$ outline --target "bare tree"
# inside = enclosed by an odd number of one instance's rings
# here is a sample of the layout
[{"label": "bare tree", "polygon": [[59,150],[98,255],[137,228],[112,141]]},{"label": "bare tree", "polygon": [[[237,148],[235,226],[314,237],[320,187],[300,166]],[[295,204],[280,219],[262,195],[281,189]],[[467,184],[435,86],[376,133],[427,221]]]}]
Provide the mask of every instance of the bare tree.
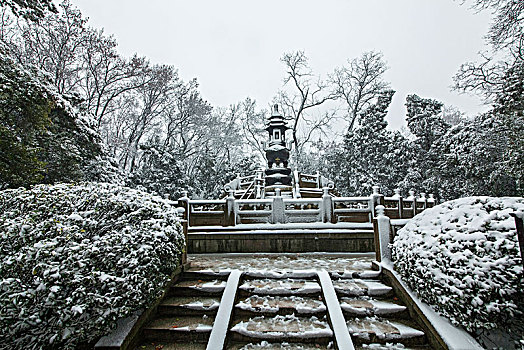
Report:
[{"label": "bare tree", "polygon": [[[337,96],[330,88],[329,84],[319,77],[314,75],[308,64],[308,59],[303,51],[296,51],[298,52],[287,53],[282,56],[281,60],[286,67],[286,74],[284,80],[284,85],[289,87],[291,91],[280,91],[277,97],[277,101],[281,103],[285,111],[291,115],[291,126],[293,142],[295,149],[295,153],[299,154],[304,143],[308,141],[314,132],[320,130],[330,123],[327,119],[331,114],[327,114],[317,118],[311,115],[310,110],[321,105],[330,100],[334,100]],[[305,128],[306,137],[300,142],[298,133],[301,126]]]},{"label": "bare tree", "polygon": [[237,115],[238,122],[240,125],[240,132],[243,138],[243,143],[249,145],[251,149],[251,153],[256,153],[261,160],[265,160],[265,152],[263,142],[266,138],[266,132],[265,128],[266,114],[266,110],[257,111],[256,106],[256,101],[248,97],[243,101],[230,107],[233,114]]},{"label": "bare tree", "polygon": [[15,42],[18,38],[19,34],[15,27],[15,19],[10,15],[10,11],[6,8],[0,8],[0,42],[1,42],[9,47],[16,45]]},{"label": "bare tree", "polygon": [[524,2],[520,0],[472,0],[472,7],[478,11],[487,10],[491,10],[494,15],[487,37],[490,43],[496,50],[506,47],[522,47],[524,40],[523,24],[524,22]]},{"label": "bare tree", "polygon": [[336,68],[330,79],[334,87],[337,97],[341,98],[345,103],[349,125],[348,130],[352,130],[357,120],[359,113],[373,102],[380,93],[389,88],[389,83],[384,81],[383,76],[388,68],[386,63],[383,59],[383,55],[379,52],[370,51],[364,53],[359,57],[352,60],[348,60],[348,65]]},{"label": "bare tree", "polygon": [[58,92],[68,94],[74,92],[78,85],[81,64],[79,58],[84,47],[87,19],[83,18],[79,10],[73,7],[70,2],[66,1],[60,4],[60,13],[50,13],[37,22],[19,20],[18,24],[21,35],[21,42],[15,53],[20,62],[32,65],[49,74]]},{"label": "bare tree", "polygon": [[83,51],[82,61],[83,67],[81,83],[81,88],[87,103],[88,111],[92,113],[96,120],[98,129],[100,129],[106,115],[112,113],[116,106],[114,103],[118,97],[127,92],[141,87],[147,84],[148,80],[142,78],[147,77],[151,77],[149,63],[144,57],[139,57],[135,55],[129,59],[125,59],[116,52],[116,48],[117,44],[114,38],[105,36],[102,30],[90,30],[87,36],[85,48]]},{"label": "bare tree", "polygon": [[126,127],[125,140],[125,144],[120,157],[123,169],[128,169],[131,173],[134,169],[140,143],[145,135],[151,132],[152,128],[161,123],[162,117],[169,113],[173,95],[178,85],[179,80],[176,70],[171,66],[162,65],[152,66],[148,73],[139,78],[145,82],[141,86],[125,96],[122,100],[124,105],[122,110],[125,114],[124,118]]},{"label": "bare tree", "polygon": [[454,82],[454,89],[460,92],[482,94],[486,103],[491,103],[496,94],[501,90],[504,83],[504,79],[505,73],[512,63],[498,60],[485,53],[481,55],[482,62],[467,62],[461,65],[460,69],[453,78]]},{"label": "bare tree", "polygon": [[520,0],[472,0],[472,7],[478,11],[491,10],[493,17],[486,39],[491,46],[491,52],[481,53],[481,62],[466,62],[460,67],[459,71],[454,77],[454,89],[461,92],[483,94],[486,103],[492,103],[496,95],[502,91],[507,73],[512,67],[518,66],[524,62],[524,2]]}]

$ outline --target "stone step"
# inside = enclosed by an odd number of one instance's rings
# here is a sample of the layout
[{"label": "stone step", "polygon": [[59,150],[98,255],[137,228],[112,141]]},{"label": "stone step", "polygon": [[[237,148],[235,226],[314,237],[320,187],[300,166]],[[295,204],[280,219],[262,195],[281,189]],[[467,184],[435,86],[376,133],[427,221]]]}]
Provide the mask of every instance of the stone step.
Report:
[{"label": "stone step", "polygon": [[247,271],[244,275],[244,279],[261,279],[265,278],[274,279],[315,279],[317,276],[317,272],[314,270],[262,270],[253,270]]},{"label": "stone step", "polygon": [[377,279],[380,277],[381,273],[380,271],[370,270],[372,269],[366,270],[367,269],[362,270],[358,270],[354,271],[346,269],[346,270],[341,272],[333,271],[329,272],[332,279]]},{"label": "stone step", "polygon": [[171,342],[175,343],[182,342],[207,342],[214,322],[214,317],[205,315],[203,316],[178,316],[160,317],[153,320],[143,329],[143,335],[145,339],[157,342]]},{"label": "stone step", "polygon": [[392,295],[392,288],[377,280],[353,279],[340,279],[332,281],[336,292],[341,296],[382,296],[384,297]]},{"label": "stone step", "polygon": [[288,223],[266,224],[238,224],[234,226],[191,226],[187,229],[189,233],[223,232],[247,231],[251,232],[266,231],[277,231],[281,232],[301,230],[314,230],[318,232],[325,230],[335,230],[339,231],[344,230],[360,230],[373,231],[373,224],[369,222],[340,222],[336,224],[326,223],[315,222],[311,223]]},{"label": "stone step", "polygon": [[356,346],[355,349],[358,350],[431,350],[432,348],[428,345],[414,346],[410,346],[408,347],[401,343],[387,342],[384,344],[376,343],[366,344],[362,344],[362,346]]},{"label": "stone step", "polygon": [[318,295],[321,290],[320,286],[315,280],[291,279],[257,279],[253,280],[247,280],[239,287],[240,291],[251,294],[266,295],[279,295],[283,296],[300,295]]},{"label": "stone step", "polygon": [[144,343],[140,343],[134,350],[206,350],[207,344],[204,342],[196,343],[198,342],[188,342],[184,343],[176,342],[177,343],[169,342],[161,342],[157,343],[153,342],[148,342]]},{"label": "stone step", "polygon": [[211,270],[204,270],[200,268],[196,267],[189,267],[184,273],[184,279],[189,280],[227,280],[231,270],[230,269],[224,270],[215,271]]},{"label": "stone step", "polygon": [[221,295],[224,290],[226,285],[226,281],[218,279],[212,280],[183,280],[170,288],[169,295],[172,296],[202,296]]},{"label": "stone step", "polygon": [[220,297],[207,297],[197,296],[195,297],[167,297],[158,305],[158,313],[161,315],[179,315],[183,316],[192,315],[201,315],[205,314],[210,315],[215,315],[220,304]]},{"label": "stone step", "polygon": [[378,343],[383,344],[388,343],[400,343],[409,346],[414,346],[425,345],[427,342],[424,332],[416,328],[411,322],[405,321],[393,321],[376,317],[364,317],[351,319],[347,321],[348,328],[354,342],[359,345],[366,343]]},{"label": "stone step", "polygon": [[310,344],[304,343],[297,343],[277,342],[275,343],[266,341],[262,341],[258,343],[240,343],[232,344],[228,345],[227,350],[248,350],[269,349],[267,350],[275,349],[298,350],[311,350],[328,349],[332,349],[332,347],[325,344],[311,343]]},{"label": "stone step", "polygon": [[312,316],[314,315],[318,317],[324,315],[326,311],[326,307],[320,297],[316,298],[295,296],[263,296],[253,295],[240,301],[236,304],[237,314],[252,314],[273,315],[278,314],[283,315],[296,314],[302,316]]},{"label": "stone step", "polygon": [[257,342],[263,340],[276,342],[311,343],[327,344],[333,340],[333,333],[325,317],[319,319],[315,316],[309,317],[298,317],[294,315],[279,315],[274,317],[269,317],[259,316],[234,322],[234,326],[231,329],[231,336],[233,341]]},{"label": "stone step", "polygon": [[310,274],[316,270],[324,269],[335,272],[345,277],[358,278],[359,276],[352,273],[380,275],[378,271],[372,271],[372,260],[376,257],[368,253],[357,254],[343,253],[256,253],[249,254],[243,253],[232,254],[190,254],[188,258],[191,263],[189,272],[198,271],[209,275],[218,274],[228,274],[231,270],[236,269],[243,270],[248,276],[259,277],[264,277],[268,274],[273,275],[266,277],[279,278],[285,278],[292,277],[288,274],[294,274],[310,272]]},{"label": "stone step", "polygon": [[340,305],[345,315],[350,316],[364,316],[401,317],[408,317],[407,309],[405,305],[400,305],[391,301],[373,299],[368,297],[354,298],[342,297],[340,300]]}]

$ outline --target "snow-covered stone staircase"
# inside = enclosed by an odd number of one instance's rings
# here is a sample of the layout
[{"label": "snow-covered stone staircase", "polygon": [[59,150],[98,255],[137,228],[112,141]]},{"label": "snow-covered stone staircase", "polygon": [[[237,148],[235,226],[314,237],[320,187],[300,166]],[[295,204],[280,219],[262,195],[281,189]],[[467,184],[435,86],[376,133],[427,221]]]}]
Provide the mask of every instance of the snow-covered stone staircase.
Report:
[{"label": "snow-covered stone staircase", "polygon": [[366,271],[361,273],[355,274],[349,278],[332,272],[333,284],[338,296],[340,305],[355,347],[379,349],[384,348],[427,348],[427,340],[425,334],[420,328],[410,317],[406,306],[402,304],[394,293],[391,287],[383,283],[380,279],[380,271]]},{"label": "snow-covered stone staircase", "polygon": [[333,342],[333,333],[327,318],[327,310],[321,295],[321,287],[315,278],[317,273],[299,273],[300,278],[273,278],[255,278],[247,275],[243,282],[239,287],[239,298],[235,306],[235,310],[230,337],[231,343],[237,343],[236,346],[267,342],[284,343],[302,343],[303,348],[313,348],[324,347]]},{"label": "snow-covered stone staircase", "polygon": [[235,270],[236,280],[230,277],[234,274],[226,270],[192,269],[184,273],[182,280],[171,288],[169,295],[160,303],[155,316],[142,330],[138,349],[162,349],[166,350],[191,349],[358,349],[429,349],[425,334],[410,317],[406,307],[398,300],[391,287],[381,282],[381,272],[371,270],[371,263],[368,268],[357,271],[295,270],[263,270],[252,270],[247,265],[243,271]]},{"label": "snow-covered stone staircase", "polygon": [[211,277],[203,274],[185,274],[179,283],[175,284],[158,306],[155,317],[142,329],[142,337],[138,349],[204,349],[210,335],[220,303],[221,297],[226,285],[227,275]]}]

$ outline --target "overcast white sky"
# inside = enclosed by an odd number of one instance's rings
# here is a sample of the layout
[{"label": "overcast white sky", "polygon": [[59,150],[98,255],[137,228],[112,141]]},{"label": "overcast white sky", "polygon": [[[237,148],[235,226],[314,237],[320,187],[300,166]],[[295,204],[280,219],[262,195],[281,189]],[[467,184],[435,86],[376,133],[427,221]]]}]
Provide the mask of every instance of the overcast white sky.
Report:
[{"label": "overcast white sky", "polygon": [[171,64],[178,68],[181,77],[187,80],[194,77],[198,79],[203,97],[215,106],[226,106],[240,101],[249,96],[257,100],[259,107],[267,107],[282,84],[285,69],[279,59],[285,51],[304,50],[315,72],[326,74],[338,66],[368,50],[382,51],[390,68],[386,76],[396,91],[388,116],[391,128],[399,128],[404,122],[406,95],[412,93],[437,99],[472,114],[486,109],[477,98],[450,91],[453,76],[462,62],[476,59],[478,51],[486,49],[483,39],[489,25],[489,13],[476,14],[466,6],[460,6],[460,1],[444,0],[262,0],[146,0],[72,0],[90,20],[90,26],[101,27],[118,39],[120,52],[125,55],[136,53],[147,56],[153,63]]}]

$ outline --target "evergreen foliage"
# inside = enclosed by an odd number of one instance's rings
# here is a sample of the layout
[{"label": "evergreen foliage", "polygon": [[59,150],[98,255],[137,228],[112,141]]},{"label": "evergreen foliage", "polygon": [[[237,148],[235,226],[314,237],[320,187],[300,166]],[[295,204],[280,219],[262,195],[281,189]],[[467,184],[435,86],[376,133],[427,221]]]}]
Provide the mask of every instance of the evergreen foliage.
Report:
[{"label": "evergreen foliage", "polygon": [[57,11],[55,6],[51,0],[0,0],[0,6],[6,6],[10,8],[16,16],[21,16],[30,20],[37,20],[43,17],[46,13],[51,12],[55,12]]},{"label": "evergreen foliage", "polygon": [[184,238],[175,208],[165,201],[148,193],[114,185],[100,183],[76,185],[36,185],[31,190],[19,189],[0,191],[0,306],[2,313],[0,320],[0,349],[74,349],[83,344],[89,344],[91,348],[96,340],[116,326],[116,321],[140,309],[147,308],[161,295],[173,272],[179,266],[184,244]]},{"label": "evergreen foliage", "polygon": [[502,330],[509,333],[509,337],[518,340],[522,335],[524,298],[522,286],[524,281],[523,270],[518,241],[515,231],[515,221],[508,213],[524,210],[524,198],[467,197],[443,203],[418,215],[399,231],[394,240],[392,251],[395,268],[410,287],[423,300],[441,314],[448,318],[456,325],[460,325],[471,331],[477,332],[498,327]]},{"label": "evergreen foliage", "polygon": [[354,130],[350,130],[345,137],[342,152],[336,152],[328,154],[333,171],[333,180],[341,192],[346,195],[369,195],[374,185],[380,184],[384,193],[392,193],[394,188],[404,179],[407,169],[410,150],[406,141],[398,132],[393,132],[386,129],[387,123],[385,119],[394,91],[388,89],[379,95],[376,103],[364,110],[360,117],[360,126]]},{"label": "evergreen foliage", "polygon": [[[98,137],[91,127],[91,119],[76,110],[64,96],[59,94],[43,75],[33,68],[27,69],[10,58],[4,45],[0,49],[0,72],[2,80],[0,87],[0,166],[0,188],[27,186],[37,183],[67,182],[91,179],[92,171],[89,175],[86,170],[96,160],[102,160],[104,154]],[[99,169],[98,173],[106,172]]]}]

